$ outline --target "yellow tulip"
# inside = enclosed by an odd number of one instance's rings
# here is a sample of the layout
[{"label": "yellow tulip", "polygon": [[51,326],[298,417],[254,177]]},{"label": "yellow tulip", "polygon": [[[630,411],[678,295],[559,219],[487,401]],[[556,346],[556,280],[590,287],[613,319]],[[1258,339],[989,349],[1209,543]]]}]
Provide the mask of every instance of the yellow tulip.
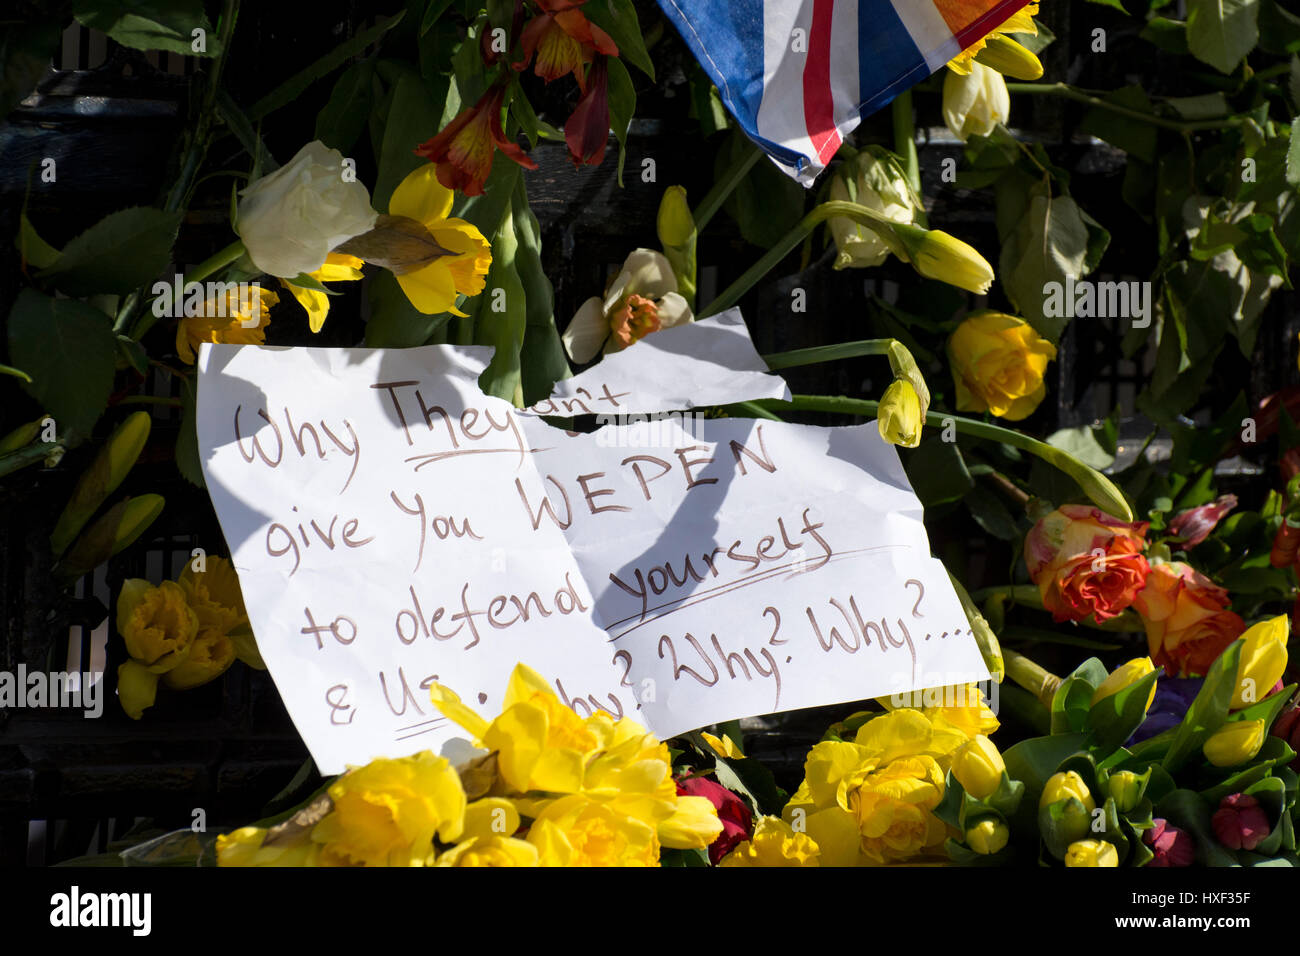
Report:
[{"label": "yellow tulip", "polygon": [[947,345],[948,358],[956,390],[957,409],[961,411],[991,411],[994,415],[1015,421],[1024,419],[1036,409],[1047,393],[1044,378],[1048,362],[1056,357],[1056,348],[1022,319],[994,311],[982,311],[966,318],[953,333]]},{"label": "yellow tulip", "polygon": [[[1091,706],[1095,706],[1101,700],[1117,693],[1127,687],[1140,681],[1155,670],[1153,663],[1149,657],[1133,659],[1117,668],[1096,688],[1090,702]],[[1144,714],[1148,711],[1154,699],[1156,687],[1153,683],[1148,695],[1144,709]]]},{"label": "yellow tulip", "polygon": [[995,744],[986,736],[981,734],[962,746],[953,757],[951,771],[966,792],[977,799],[985,799],[992,795],[1000,786],[1005,769],[1005,763]]},{"label": "yellow tulip", "polygon": [[1225,724],[1207,739],[1203,746],[1203,753],[1209,762],[1218,767],[1233,767],[1250,761],[1257,755],[1263,744],[1267,733],[1267,727],[1262,719],[1247,721],[1243,720],[1231,721]]},{"label": "yellow tulip", "polygon": [[923,421],[920,399],[914,387],[904,379],[895,379],[886,390],[880,401],[877,413],[877,423],[882,438],[891,444],[912,448],[917,447],[920,443]]},{"label": "yellow tulip", "polygon": [[1002,850],[1007,844],[1009,840],[1009,830],[1003,822],[987,816],[966,830],[965,840],[970,849],[981,855],[992,855]]},{"label": "yellow tulip", "polygon": [[1064,800],[1074,798],[1080,801],[1089,813],[1096,808],[1095,801],[1082,777],[1075,770],[1055,773],[1046,783],[1040,799],[1040,808]]},{"label": "yellow tulip", "polygon": [[188,604],[181,588],[169,580],[156,587],[141,579],[128,579],[123,584],[118,596],[116,623],[130,656],[152,672],[160,675],[182,663],[189,654],[199,626],[198,618]]},{"label": "yellow tulip", "polygon": [[1127,812],[1135,808],[1142,797],[1145,787],[1139,776],[1131,771],[1119,771],[1111,774],[1108,781],[1107,787],[1109,794],[1116,802],[1116,807],[1119,813]]},{"label": "yellow tulip", "polygon": [[123,709],[132,719],[139,720],[144,710],[154,705],[159,676],[135,660],[128,660],[119,666],[117,674],[118,678],[118,696]]},{"label": "yellow tulip", "polygon": [[1284,614],[1252,625],[1242,636],[1245,642],[1240,653],[1236,683],[1231,709],[1239,709],[1266,697],[1283,675],[1288,661],[1287,643],[1289,634],[1289,617]]},{"label": "yellow tulip", "polygon": [[1065,867],[1118,867],[1119,859],[1116,847],[1109,842],[1092,839],[1074,841],[1069,845],[1064,860]]}]

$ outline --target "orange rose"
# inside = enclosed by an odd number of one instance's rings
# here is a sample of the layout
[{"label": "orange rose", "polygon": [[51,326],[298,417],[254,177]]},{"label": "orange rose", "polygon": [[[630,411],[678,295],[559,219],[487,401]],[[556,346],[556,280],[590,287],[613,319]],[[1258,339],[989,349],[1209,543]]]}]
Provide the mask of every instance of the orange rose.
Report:
[{"label": "orange rose", "polygon": [[1030,576],[1038,587],[1045,608],[1051,612],[1055,621],[1082,620],[1091,615],[1099,622],[1114,617],[1128,607],[1145,584],[1149,566],[1143,553],[1148,522],[1124,522],[1092,506],[1064,505],[1041,519],[1030,531],[1025,540],[1025,558]]},{"label": "orange rose", "polygon": [[1205,674],[1224,649],[1239,637],[1246,628],[1242,618],[1227,608],[1229,601],[1228,592],[1183,562],[1167,562],[1152,567],[1143,590],[1138,594],[1134,604],[1145,623],[1151,660],[1172,676],[1197,676]]}]

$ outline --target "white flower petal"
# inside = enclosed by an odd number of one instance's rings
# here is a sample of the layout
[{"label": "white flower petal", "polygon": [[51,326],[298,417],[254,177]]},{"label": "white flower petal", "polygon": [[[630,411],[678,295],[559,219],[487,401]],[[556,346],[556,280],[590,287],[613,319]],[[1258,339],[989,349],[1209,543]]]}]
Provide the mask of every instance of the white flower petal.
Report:
[{"label": "white flower petal", "polygon": [[562,335],[562,341],[571,359],[576,363],[585,364],[594,358],[610,334],[610,328],[599,298],[593,297],[586,300],[575,315]]},{"label": "white flower petal", "polygon": [[677,280],[670,263],[662,253],[649,249],[639,248],[629,254],[619,275],[611,286],[605,298],[605,308],[608,312],[620,298],[629,293],[641,295],[653,299],[677,290]]},{"label": "white flower petal", "polygon": [[657,306],[661,329],[670,328],[693,321],[692,311],[686,300],[675,292],[670,292],[659,299]]}]

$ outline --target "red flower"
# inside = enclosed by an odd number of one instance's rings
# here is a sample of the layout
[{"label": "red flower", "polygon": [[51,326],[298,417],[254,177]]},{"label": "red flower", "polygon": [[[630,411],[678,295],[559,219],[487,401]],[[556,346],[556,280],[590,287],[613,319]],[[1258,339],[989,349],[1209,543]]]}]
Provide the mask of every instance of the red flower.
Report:
[{"label": "red flower", "polygon": [[548,83],[569,73],[573,73],[582,91],[586,90],[585,68],[595,53],[611,56],[618,56],[618,47],[607,33],[587,19],[577,8],[581,4],[558,0],[538,0],[543,14],[532,19],[524,29],[521,39],[524,59],[514,65],[516,70],[523,70],[537,56],[534,72]]},{"label": "red flower", "polygon": [[1211,821],[1216,836],[1223,845],[1233,850],[1253,850],[1269,835],[1271,827],[1266,813],[1255,798],[1241,793],[1237,793],[1223,798]]},{"label": "red flower", "polygon": [[1193,839],[1186,831],[1170,826],[1165,819],[1157,818],[1153,820],[1154,826],[1143,833],[1143,840],[1152,850],[1155,856],[1146,865],[1150,867],[1183,867],[1192,865],[1195,857],[1195,847]]},{"label": "red flower", "polygon": [[608,101],[608,71],[606,57],[598,55],[590,69],[585,93],[565,124],[565,135],[571,159],[575,166],[598,165],[603,161],[607,141],[610,131]]},{"label": "red flower", "polygon": [[699,776],[676,781],[678,795],[700,796],[709,800],[718,811],[718,817],[723,825],[722,834],[709,846],[709,857],[714,866],[740,843],[748,839],[752,833],[753,819],[751,809],[735,793],[708,779]]},{"label": "red flower", "polygon": [[1204,541],[1213,530],[1219,521],[1238,505],[1236,495],[1228,494],[1219,497],[1213,502],[1183,511],[1174,517],[1170,523],[1169,530],[1177,537],[1184,548],[1190,548]]},{"label": "red flower", "polygon": [[537,165],[513,142],[506,139],[502,126],[501,115],[506,86],[497,83],[487,91],[474,106],[462,111],[436,136],[417,147],[415,152],[437,165],[437,178],[446,188],[460,191],[469,196],[480,195],[490,173],[495,151],[499,150],[512,160],[527,169],[536,169]]},{"label": "red flower", "polygon": [[1064,505],[1038,521],[1026,537],[1024,555],[1029,574],[1039,589],[1044,608],[1051,612],[1055,621],[1081,621],[1091,615],[1099,622],[1118,615],[1130,605],[1144,585],[1149,571],[1148,560],[1142,555],[1148,522],[1125,522],[1091,506]]},{"label": "red flower", "polygon": [[1293,769],[1300,773],[1300,707],[1291,707],[1283,712],[1275,721],[1271,730],[1270,734],[1283,740],[1298,755],[1288,764]]}]

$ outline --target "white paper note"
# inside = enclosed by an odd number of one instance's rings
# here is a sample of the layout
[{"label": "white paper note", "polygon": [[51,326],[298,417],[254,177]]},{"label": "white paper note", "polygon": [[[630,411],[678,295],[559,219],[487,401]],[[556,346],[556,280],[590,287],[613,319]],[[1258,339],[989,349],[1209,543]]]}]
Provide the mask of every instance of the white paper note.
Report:
[{"label": "white paper note", "polygon": [[439,746],[463,731],[442,719],[429,703],[428,684],[443,682],[487,717],[498,712],[509,672],[520,660],[540,671],[579,714],[598,708],[633,717],[662,737],[727,719],[982,679],[988,676],[945,571],[930,555],[920,511],[893,448],[882,442],[874,425],[826,428],[742,419],[682,418],[576,436],[481,393],[475,382],[491,353],[485,348],[437,346],[405,350],[279,348],[217,345],[201,348],[197,416],[205,477],[239,576],[259,646],[291,715],[322,771]]}]

